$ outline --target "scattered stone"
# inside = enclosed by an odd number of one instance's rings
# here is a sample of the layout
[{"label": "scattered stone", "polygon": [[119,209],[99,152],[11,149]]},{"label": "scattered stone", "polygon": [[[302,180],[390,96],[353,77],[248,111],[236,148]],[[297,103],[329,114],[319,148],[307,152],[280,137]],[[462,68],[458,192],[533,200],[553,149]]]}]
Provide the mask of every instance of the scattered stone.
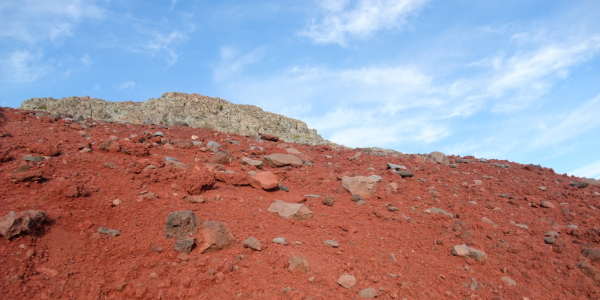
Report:
[{"label": "scattered stone", "polygon": [[484,183],[480,180],[473,180],[473,184],[477,186],[477,185],[481,185]]},{"label": "scattered stone", "polygon": [[27,233],[31,232],[32,228],[42,223],[46,218],[46,212],[39,210],[29,210],[25,211],[22,211],[16,214],[15,211],[10,211],[7,215],[0,217],[0,234],[9,240],[14,237],[18,235]]},{"label": "scattered stone", "polygon": [[162,159],[166,162],[169,161],[180,162],[179,159],[172,157],[167,156]]},{"label": "scattered stone", "polygon": [[341,276],[340,276],[337,281],[339,285],[345,288],[349,289],[356,285],[356,279],[355,277],[351,275],[346,274]]},{"label": "scattered stone", "polygon": [[288,268],[289,272],[296,275],[308,273],[310,269],[309,266],[308,262],[304,256],[293,256],[293,254],[290,258],[289,262],[289,266]]},{"label": "scattered stone", "polygon": [[596,248],[586,248],[582,250],[582,254],[583,254],[591,260],[594,261],[600,261],[600,249]]},{"label": "scattered stone", "polygon": [[219,164],[228,164],[232,162],[233,161],[233,157],[226,151],[223,150],[219,151],[209,158],[209,162]]},{"label": "scattered stone", "polygon": [[180,252],[186,253],[187,254],[191,252],[195,243],[195,239],[191,237],[186,237],[179,239],[175,242],[174,246],[174,250]]},{"label": "scattered stone", "polygon": [[197,196],[187,196],[184,198],[187,203],[205,203],[206,200],[204,196],[200,195],[195,195]]},{"label": "scattered stone", "polygon": [[243,246],[246,248],[250,248],[256,251],[262,251],[264,248],[263,243],[259,240],[253,237],[249,237],[243,242]]},{"label": "scattered stone", "polygon": [[572,181],[571,184],[571,186],[576,187],[582,189],[580,188],[584,188],[588,186],[589,184],[588,182],[578,181]]},{"label": "scattered stone", "polygon": [[323,203],[324,205],[333,206],[335,202],[334,198],[332,196],[328,195],[324,197]]},{"label": "scattered stone", "polygon": [[377,298],[378,296],[378,292],[373,288],[365,288],[367,289],[360,290],[358,293],[359,296],[363,298]]},{"label": "scattered stone", "polygon": [[230,231],[229,227],[223,222],[206,220],[202,225],[202,233],[204,242],[199,248],[200,253],[214,252],[222,249],[229,248],[235,245],[236,240]]},{"label": "scattered stone", "polygon": [[304,197],[311,198],[319,198],[320,196],[321,195],[311,194],[305,194]]},{"label": "scattered stone", "polygon": [[328,245],[334,248],[338,248],[339,247],[339,243],[337,241],[333,240],[327,240],[323,242],[323,244]]},{"label": "scattered stone", "polygon": [[472,163],[475,161],[472,159],[462,159],[460,158],[456,160],[456,163],[462,163],[469,164],[467,163]]},{"label": "scattered stone", "polygon": [[313,276],[309,278],[308,277],[308,282],[313,283],[315,282],[316,278],[317,277]]},{"label": "scattered stone", "polygon": [[404,166],[394,164],[390,163],[387,163],[387,167],[388,169],[397,170],[406,170],[406,167]]},{"label": "scattered stone", "polygon": [[498,225],[488,218],[487,217],[483,217],[482,220],[483,221],[490,224],[491,225],[495,228],[499,227],[498,226]]},{"label": "scattered stone", "polygon": [[356,205],[365,205],[366,203],[366,201],[364,200],[360,200],[356,202]]},{"label": "scattered stone", "polygon": [[262,162],[263,162],[263,166],[268,167],[273,167],[277,168],[287,166],[298,167],[302,166],[303,163],[301,159],[291,154],[274,153],[270,155],[263,157]]},{"label": "scattered stone", "polygon": [[364,200],[360,195],[356,194],[357,195],[352,195],[351,200],[351,201],[356,202],[363,200],[364,202]]},{"label": "scattered stone", "polygon": [[158,131],[154,133],[154,136],[157,136],[164,137],[164,133],[160,131]]},{"label": "scattered stone", "polygon": [[186,210],[184,211],[179,211],[173,212],[168,215],[165,227],[165,238],[178,238],[178,239],[190,236],[191,235],[196,235],[200,221],[196,216],[191,210]]},{"label": "scattered stone", "polygon": [[248,165],[253,166],[259,168],[261,168],[263,163],[264,162],[259,160],[255,160],[245,157],[244,156],[241,160],[241,163],[245,165]]},{"label": "scattered stone", "polygon": [[31,155],[27,155],[23,156],[23,158],[26,162],[27,161],[39,162],[44,160],[44,157],[33,156]]},{"label": "scattered stone", "polygon": [[500,279],[503,281],[509,286],[515,286],[517,285],[516,281],[509,277],[505,276],[504,276]]},{"label": "scattered stone", "polygon": [[449,160],[445,154],[441,152],[437,151],[434,151],[427,155],[427,159],[444,165],[449,165]]},{"label": "scattered stone", "polygon": [[358,195],[364,198],[373,196],[375,194],[377,187],[377,182],[374,178],[363,176],[358,176],[354,177],[344,176],[342,179],[342,187],[346,189],[353,195]]},{"label": "scattered stone", "polygon": [[545,236],[558,238],[561,235],[558,232],[554,231],[549,231],[545,233]]},{"label": "scattered stone", "polygon": [[392,211],[398,211],[399,209],[397,207],[389,205],[390,206],[387,206],[388,211],[394,212]]},{"label": "scattered stone", "polygon": [[120,234],[120,230],[105,228],[107,227],[101,226],[103,227],[98,228],[98,232],[102,234],[114,236],[119,236]]},{"label": "scattered stone", "polygon": [[280,200],[275,200],[275,202],[270,205],[267,211],[277,213],[282,218],[287,220],[291,219],[296,220],[306,220],[312,218],[313,212],[304,205],[297,203],[287,203]]},{"label": "scattered stone", "polygon": [[220,148],[221,146],[220,144],[214,141],[210,141],[207,143],[207,147],[212,148]]},{"label": "scattered stone", "polygon": [[268,134],[261,134],[260,137],[261,139],[275,142],[279,141],[279,137],[274,135]]},{"label": "scattered stone", "polygon": [[549,201],[542,201],[541,204],[542,207],[547,208],[555,208],[555,205],[553,204]]},{"label": "scattered stone", "polygon": [[270,190],[279,187],[279,181],[276,175],[269,171],[261,171],[255,173],[249,177],[249,182],[252,187],[258,188],[266,190]]},{"label": "scattered stone", "polygon": [[589,263],[584,261],[584,262],[579,263],[579,267],[583,273],[593,279],[596,285],[600,285],[600,271]]},{"label": "scattered stone", "polygon": [[285,245],[287,245],[286,239],[282,237],[277,237],[272,240],[273,244],[274,243]]},{"label": "scattered stone", "polygon": [[408,171],[404,170],[406,171],[395,171],[395,173],[399,175],[403,178],[408,178],[406,177],[410,178],[414,177],[414,173],[410,171]]},{"label": "scattered stone", "polygon": [[288,187],[281,185],[280,186],[279,184],[278,189],[283,191],[288,192],[290,191]]},{"label": "scattered stone", "polygon": [[455,216],[451,213],[449,213],[442,209],[437,208],[433,207],[430,208],[425,210],[424,212],[427,213],[431,214],[432,213],[438,214],[439,213],[449,216],[451,218],[453,218]]},{"label": "scattered stone", "polygon": [[484,261],[488,259],[488,257],[486,253],[481,250],[469,247],[465,244],[461,244],[463,245],[455,245],[451,251],[452,254],[456,256],[464,257],[468,257],[473,259],[477,261]]},{"label": "scattered stone", "polygon": [[112,202],[114,206],[118,206],[122,204],[122,200],[120,199],[114,199],[116,200],[112,200],[114,201]]},{"label": "scattered stone", "polygon": [[556,242],[556,238],[554,237],[545,237],[544,240],[546,244],[554,244]]}]

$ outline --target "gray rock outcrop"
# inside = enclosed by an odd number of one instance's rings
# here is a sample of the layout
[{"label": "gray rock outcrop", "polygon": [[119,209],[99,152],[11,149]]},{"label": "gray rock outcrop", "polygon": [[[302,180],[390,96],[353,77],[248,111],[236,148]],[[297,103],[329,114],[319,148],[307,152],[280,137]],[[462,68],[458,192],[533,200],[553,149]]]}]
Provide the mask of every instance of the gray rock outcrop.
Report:
[{"label": "gray rock outcrop", "polygon": [[189,94],[173,92],[163,94],[160,98],[148,100],[144,102],[113,102],[95,98],[83,97],[69,97],[60,99],[46,98],[34,98],[24,101],[21,105],[20,109],[39,110],[44,110],[53,114],[65,114],[87,118],[145,124],[150,120],[154,123],[183,124],[184,122],[192,126],[212,129],[222,132],[257,137],[264,135],[274,135],[287,142],[295,142],[314,145],[331,143],[323,138],[313,129],[309,129],[304,122],[277,114],[264,111],[259,107],[251,105],[238,105],[219,98],[214,98],[197,94]]}]

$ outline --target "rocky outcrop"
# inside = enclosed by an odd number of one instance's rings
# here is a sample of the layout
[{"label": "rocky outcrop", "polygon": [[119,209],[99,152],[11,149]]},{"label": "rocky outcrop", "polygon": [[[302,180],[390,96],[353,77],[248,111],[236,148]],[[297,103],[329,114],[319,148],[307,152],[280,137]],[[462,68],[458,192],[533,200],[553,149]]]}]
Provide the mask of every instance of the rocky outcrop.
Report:
[{"label": "rocky outcrop", "polygon": [[46,98],[34,98],[24,101],[21,105],[21,109],[36,110],[44,110],[54,114],[67,114],[79,119],[90,118],[101,120],[109,120],[134,123],[154,123],[181,124],[186,123],[193,127],[199,127],[212,129],[223,132],[255,137],[262,136],[275,136],[284,141],[315,145],[320,144],[332,144],[324,139],[313,129],[309,129],[304,122],[277,114],[264,111],[260,108],[252,105],[238,105],[219,98],[214,98],[197,94],[189,94],[172,92],[163,94],[160,98],[148,100],[144,102],[113,102],[95,98],[83,97],[69,97],[60,99]]}]

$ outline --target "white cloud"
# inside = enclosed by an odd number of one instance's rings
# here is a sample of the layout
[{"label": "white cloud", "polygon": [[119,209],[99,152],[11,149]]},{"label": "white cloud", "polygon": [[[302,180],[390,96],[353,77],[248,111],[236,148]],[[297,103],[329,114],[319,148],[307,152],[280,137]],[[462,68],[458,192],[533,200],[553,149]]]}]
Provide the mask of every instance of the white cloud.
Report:
[{"label": "white cloud", "polygon": [[74,0],[58,0],[50,1],[22,0],[24,1],[5,2],[0,11],[0,37],[7,37],[33,44],[45,40],[55,41],[66,36],[72,35],[73,28],[79,24],[83,19],[94,19],[101,18],[105,15],[105,11],[100,7],[94,4],[94,1]]},{"label": "white cloud", "polygon": [[155,33],[153,38],[150,42],[143,46],[148,49],[154,54],[158,52],[165,52],[170,58],[166,60],[170,67],[175,64],[179,58],[179,54],[176,52],[175,47],[177,44],[187,39],[187,36],[180,32],[176,30],[168,34]]},{"label": "white cloud", "polygon": [[221,62],[213,69],[213,76],[215,80],[220,81],[227,79],[242,72],[244,67],[253,64],[257,62],[261,59],[264,54],[265,50],[264,48],[260,48],[256,49],[251,52],[244,55],[239,55],[239,53],[236,49],[229,47],[221,47],[220,52]]},{"label": "white cloud", "polygon": [[349,8],[350,1],[346,0],[329,0],[323,2],[321,5],[323,16],[320,20],[312,20],[308,27],[300,34],[310,38],[319,43],[337,43],[343,46],[346,45],[348,38],[365,38],[370,36],[375,32],[380,30],[395,29],[400,28],[407,23],[408,17],[414,14],[428,2],[428,0],[357,0],[353,8]]},{"label": "white cloud", "polygon": [[118,88],[120,90],[130,90],[136,87],[136,83],[133,81],[130,80],[120,84]]},{"label": "white cloud", "polygon": [[89,55],[90,54],[85,53],[81,58],[80,60],[82,64],[83,63],[86,66],[90,66],[92,63],[92,61]]},{"label": "white cloud", "polygon": [[179,0],[171,0],[171,5],[169,10],[172,10],[178,1]]},{"label": "white cloud", "polygon": [[600,160],[594,162],[590,164],[571,171],[566,173],[576,176],[581,177],[600,179]]},{"label": "white cloud", "polygon": [[40,52],[31,52],[27,50],[20,50],[14,52],[9,55],[9,59],[2,63],[5,65],[4,72],[9,81],[20,83],[28,83],[33,81],[46,75],[50,70],[49,66],[41,62],[43,58],[43,54]]}]

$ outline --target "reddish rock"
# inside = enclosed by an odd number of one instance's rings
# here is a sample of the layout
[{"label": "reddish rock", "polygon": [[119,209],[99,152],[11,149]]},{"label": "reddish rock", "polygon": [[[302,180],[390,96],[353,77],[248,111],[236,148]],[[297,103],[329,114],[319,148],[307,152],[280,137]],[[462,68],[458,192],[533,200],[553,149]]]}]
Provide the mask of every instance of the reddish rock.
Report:
[{"label": "reddish rock", "polygon": [[182,180],[181,187],[187,192],[191,195],[198,195],[207,190],[212,189],[215,183],[215,178],[213,173],[207,172],[202,173],[196,173],[186,174],[184,179]]},{"label": "reddish rock", "polygon": [[299,220],[307,220],[313,217],[313,212],[304,205],[297,203],[286,203],[280,200],[277,200],[269,206],[268,211],[276,213],[282,218],[288,220],[288,219]]},{"label": "reddish rock", "polygon": [[31,145],[30,150],[31,152],[39,154],[46,156],[56,156],[60,154],[60,150],[55,146],[51,145],[47,142],[38,142]]},{"label": "reddish rock", "polygon": [[299,275],[308,273],[310,270],[309,264],[305,257],[303,256],[294,256],[292,255],[289,260],[289,264],[288,271],[293,274],[295,275]]},{"label": "reddish rock", "polygon": [[206,220],[202,225],[202,231],[203,243],[199,247],[200,253],[205,253],[214,252],[223,249],[233,247],[235,244],[235,238],[230,231],[228,226],[224,222]]},{"label": "reddish rock", "polygon": [[361,176],[352,177],[344,176],[342,179],[342,187],[349,191],[353,195],[358,195],[364,198],[367,198],[373,196],[377,189],[377,180],[371,177]]},{"label": "reddish rock", "polygon": [[228,164],[232,162],[233,158],[230,154],[226,151],[221,150],[213,155],[209,158],[209,162],[219,164]]},{"label": "reddish rock", "polygon": [[476,249],[468,246],[464,244],[454,246],[451,252],[453,255],[463,257],[468,257],[473,259],[477,261],[484,261],[488,259],[488,257],[486,253],[481,250]]},{"label": "reddish rock", "polygon": [[264,168],[265,167],[273,167],[277,168],[287,166],[298,167],[302,166],[302,160],[295,156],[290,154],[275,153],[262,158]]},{"label": "reddish rock", "polygon": [[235,173],[217,172],[215,175],[216,180],[227,183],[228,184],[236,186],[245,186],[250,185],[248,177],[246,174],[239,173]]},{"label": "reddish rock", "polygon": [[[150,153],[148,148],[146,145],[137,143],[132,143],[128,142],[130,143],[124,143],[122,146],[122,151],[130,155],[135,156],[148,156]],[[115,144],[119,142],[113,142]],[[112,147],[114,145],[111,145],[111,149]],[[112,151],[110,152],[114,152],[116,151]]]},{"label": "reddish rock", "polygon": [[279,181],[276,175],[269,171],[259,171],[249,177],[248,180],[250,185],[256,188],[267,190],[270,190],[278,187]]},{"label": "reddish rock", "polygon": [[33,171],[28,171],[15,173],[10,176],[11,180],[15,183],[24,182],[32,182],[39,181],[43,179],[43,174],[44,174],[43,170],[35,170]]},{"label": "reddish rock", "polygon": [[264,140],[272,141],[275,142],[279,141],[279,137],[274,135],[266,134],[261,134],[261,138]]}]

